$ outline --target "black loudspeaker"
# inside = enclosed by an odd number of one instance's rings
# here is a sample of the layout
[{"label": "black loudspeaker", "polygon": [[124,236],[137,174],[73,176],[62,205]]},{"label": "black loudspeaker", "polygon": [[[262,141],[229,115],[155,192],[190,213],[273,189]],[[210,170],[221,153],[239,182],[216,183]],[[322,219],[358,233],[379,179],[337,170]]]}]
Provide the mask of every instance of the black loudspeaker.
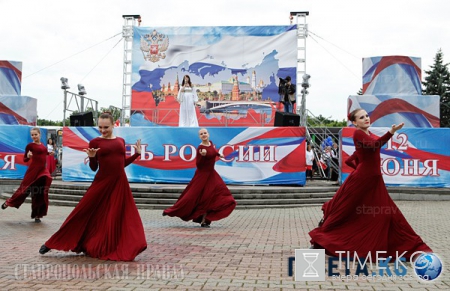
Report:
[{"label": "black loudspeaker", "polygon": [[300,122],[300,116],[297,114],[293,113],[283,112],[277,111],[275,114],[274,126],[299,126]]},{"label": "black loudspeaker", "polygon": [[70,126],[94,126],[93,117],[93,113],[91,112],[85,112],[87,113],[75,114],[71,115],[70,118]]}]

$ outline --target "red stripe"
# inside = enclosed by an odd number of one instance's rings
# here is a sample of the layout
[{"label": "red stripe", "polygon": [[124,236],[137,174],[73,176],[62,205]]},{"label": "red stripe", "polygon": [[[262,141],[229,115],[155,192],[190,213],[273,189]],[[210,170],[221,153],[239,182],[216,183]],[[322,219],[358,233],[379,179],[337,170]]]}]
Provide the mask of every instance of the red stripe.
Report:
[{"label": "red stripe", "polygon": [[13,70],[16,74],[19,80],[21,81],[22,72],[14,66],[8,61],[0,61],[0,67],[8,68],[9,69]]},{"label": "red stripe", "polygon": [[424,115],[427,119],[432,125],[433,127],[438,128],[440,127],[440,119],[423,110],[420,109],[401,99],[394,98],[381,102],[370,115],[371,123],[373,123],[380,118],[388,114],[405,112],[408,113],[418,113]]}]

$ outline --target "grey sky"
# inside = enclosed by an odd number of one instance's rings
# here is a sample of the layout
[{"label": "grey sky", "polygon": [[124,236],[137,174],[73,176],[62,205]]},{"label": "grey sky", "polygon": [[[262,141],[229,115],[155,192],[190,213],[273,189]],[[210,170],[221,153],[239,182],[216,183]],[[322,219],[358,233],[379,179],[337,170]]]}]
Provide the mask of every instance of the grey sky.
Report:
[{"label": "grey sky", "polygon": [[[450,20],[448,16],[450,1],[444,0],[387,1],[341,0],[288,0],[282,1],[254,0],[241,1],[233,0],[202,0],[188,1],[176,0],[156,1],[134,0],[80,0],[76,1],[54,0],[0,0],[0,60],[23,61],[22,95],[37,98],[39,119],[63,120],[63,93],[60,87],[59,77],[67,77],[74,93],[79,82],[86,87],[89,97],[98,101],[100,107],[114,106],[122,107],[123,42],[118,43],[120,36],[115,37],[66,60],[70,56],[121,32],[123,23],[122,14],[141,14],[143,26],[220,26],[251,25],[288,25],[290,11],[310,11],[307,21],[311,35],[307,40],[307,71],[311,76],[307,106],[314,114],[341,120],[345,118],[347,97],[355,94],[362,86],[362,57],[397,55],[413,56],[422,58],[422,71],[428,70],[438,49],[443,49],[445,62],[450,62]],[[37,72],[61,60],[59,64]]]}]

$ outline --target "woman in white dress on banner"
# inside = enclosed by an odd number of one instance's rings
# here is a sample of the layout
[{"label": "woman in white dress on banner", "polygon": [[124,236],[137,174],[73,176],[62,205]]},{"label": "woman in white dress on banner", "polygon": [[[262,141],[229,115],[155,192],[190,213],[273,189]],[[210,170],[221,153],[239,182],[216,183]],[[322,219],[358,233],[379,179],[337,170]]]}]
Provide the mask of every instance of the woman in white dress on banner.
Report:
[{"label": "woman in white dress on banner", "polygon": [[189,76],[185,75],[183,79],[181,87],[176,100],[180,103],[180,110],[179,127],[199,127],[198,122],[196,114],[196,102],[198,101],[198,97],[194,87],[193,87]]}]

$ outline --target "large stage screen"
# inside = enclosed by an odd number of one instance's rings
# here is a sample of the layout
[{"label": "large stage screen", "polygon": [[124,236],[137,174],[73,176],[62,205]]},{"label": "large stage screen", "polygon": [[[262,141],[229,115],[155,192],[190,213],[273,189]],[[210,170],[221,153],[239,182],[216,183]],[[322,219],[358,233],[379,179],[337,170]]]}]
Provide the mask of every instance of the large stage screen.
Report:
[{"label": "large stage screen", "polygon": [[279,97],[278,91],[279,79],[291,76],[293,84],[296,84],[297,50],[297,32],[296,25],[290,26],[237,26],[215,27],[134,27],[131,82],[132,86],[130,125],[135,126],[178,126],[180,104],[176,100],[184,75],[189,75],[199,98],[196,104],[196,112],[200,126],[273,126],[273,119]]}]

